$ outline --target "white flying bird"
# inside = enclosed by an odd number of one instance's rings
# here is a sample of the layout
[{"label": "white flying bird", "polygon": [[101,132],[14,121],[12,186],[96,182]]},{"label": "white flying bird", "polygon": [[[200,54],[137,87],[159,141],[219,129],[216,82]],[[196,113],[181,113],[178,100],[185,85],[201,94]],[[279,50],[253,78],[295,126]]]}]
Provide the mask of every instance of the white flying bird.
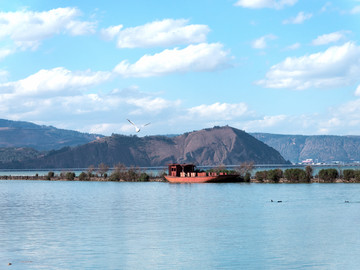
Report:
[{"label": "white flying bird", "polygon": [[150,124],[150,122],[144,125],[140,126],[140,128],[135,125],[131,120],[127,119],[130,123],[134,126],[137,133],[140,132],[141,129],[146,126]]}]

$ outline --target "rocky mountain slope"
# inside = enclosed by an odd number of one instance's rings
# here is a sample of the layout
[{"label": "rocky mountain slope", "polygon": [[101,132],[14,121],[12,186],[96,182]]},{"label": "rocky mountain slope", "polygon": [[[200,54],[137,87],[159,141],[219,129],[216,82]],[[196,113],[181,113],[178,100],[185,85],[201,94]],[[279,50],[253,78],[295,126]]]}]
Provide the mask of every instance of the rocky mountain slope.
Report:
[{"label": "rocky mountain slope", "polygon": [[201,165],[236,165],[246,161],[252,161],[258,164],[283,164],[288,163],[277,151],[243,131],[226,126],[227,127],[218,127],[196,131],[173,137],[159,136],[151,136],[141,137],[133,136],[113,135],[109,137],[99,138],[98,140],[79,146],[71,148],[67,147],[56,151],[52,151],[46,156],[23,162],[2,165],[9,167],[9,166],[25,168],[86,168],[91,165],[97,165],[101,162],[111,166],[121,163],[127,166],[139,166],[143,167],[152,166],[163,166],[169,163],[175,162],[184,163],[189,162]]},{"label": "rocky mountain slope", "polygon": [[40,151],[58,149],[68,146],[74,146],[84,144],[94,140],[101,135],[82,133],[70,130],[57,129],[57,128],[50,126],[41,126],[28,122],[4,120],[6,119],[0,119],[0,148],[9,148],[13,147],[17,148],[21,147],[32,148]]},{"label": "rocky mountain slope", "polygon": [[336,161],[345,162],[349,162],[360,161],[360,136],[331,136],[327,135],[319,136],[285,135],[269,134],[265,133],[252,133],[251,135],[277,150],[285,159],[295,163],[301,162],[303,160],[308,159],[312,159],[317,162],[324,162],[328,163]]}]

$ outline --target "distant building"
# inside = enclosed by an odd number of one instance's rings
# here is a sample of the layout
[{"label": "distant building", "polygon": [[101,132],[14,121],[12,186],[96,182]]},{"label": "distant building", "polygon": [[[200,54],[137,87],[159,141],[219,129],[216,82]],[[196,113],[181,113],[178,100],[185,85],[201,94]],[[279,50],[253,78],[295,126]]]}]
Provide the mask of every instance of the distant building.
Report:
[{"label": "distant building", "polygon": [[310,165],[314,164],[314,163],[313,159],[306,159],[301,162],[301,163],[305,165]]}]

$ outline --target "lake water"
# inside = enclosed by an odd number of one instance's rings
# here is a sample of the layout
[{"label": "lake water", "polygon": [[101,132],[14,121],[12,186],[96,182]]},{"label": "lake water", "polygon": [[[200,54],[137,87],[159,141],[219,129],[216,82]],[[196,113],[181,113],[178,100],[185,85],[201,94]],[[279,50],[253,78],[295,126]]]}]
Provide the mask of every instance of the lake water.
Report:
[{"label": "lake water", "polygon": [[201,269],[358,269],[360,261],[360,184],[197,184],[84,182],[4,181],[0,182],[0,269]]}]

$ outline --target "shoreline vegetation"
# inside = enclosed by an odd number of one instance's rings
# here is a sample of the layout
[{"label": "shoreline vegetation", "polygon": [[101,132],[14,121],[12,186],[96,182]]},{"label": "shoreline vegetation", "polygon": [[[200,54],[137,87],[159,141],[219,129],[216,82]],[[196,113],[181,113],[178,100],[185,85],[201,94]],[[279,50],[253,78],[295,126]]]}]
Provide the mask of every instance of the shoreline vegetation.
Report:
[{"label": "shoreline vegetation", "polygon": [[[233,170],[228,170],[224,165],[208,170],[210,172],[224,172],[230,174],[238,174],[239,176],[235,182],[251,183],[360,183],[360,170],[350,169],[339,170],[334,168],[322,169],[317,175],[313,176],[313,169],[310,165],[303,169],[298,168],[284,169],[273,169],[258,171],[254,174],[251,173],[255,165],[251,162],[242,164]],[[169,182],[164,178],[165,170],[154,175],[147,173],[136,167],[127,168],[124,164],[118,164],[111,170],[111,174],[108,174],[109,168],[106,164],[102,163],[96,168],[92,165],[86,170],[77,175],[71,171],[64,171],[58,174],[50,171],[45,175],[40,175],[36,174],[32,176],[30,175],[17,176],[7,175],[0,175],[0,180],[29,180],[52,181],[85,181],[108,182]]]},{"label": "shoreline vegetation", "polygon": [[317,175],[313,176],[313,168],[310,166],[308,166],[304,169],[295,168],[287,169],[284,171],[280,169],[276,169],[261,171],[256,172],[254,179],[251,179],[251,182],[262,183],[360,183],[360,170],[348,169],[340,170],[334,169],[336,168],[321,169]]},{"label": "shoreline vegetation", "polygon": [[34,175],[18,176],[4,175],[0,176],[0,180],[32,180],[55,181],[85,181],[108,182],[159,182],[166,181],[163,176],[165,172],[161,172],[159,175],[155,175],[149,174],[136,167],[132,167],[128,168],[124,165],[119,163],[111,170],[111,174],[108,174],[109,168],[106,164],[102,163],[96,168],[92,165],[86,170],[77,175],[72,171],[63,171],[57,174],[53,171],[49,171],[46,175],[40,175],[37,173]]},{"label": "shoreline vegetation", "polygon": [[122,179],[118,180],[111,180],[108,178],[106,178],[98,176],[94,176],[84,180],[79,179],[78,175],[71,179],[69,179],[60,175],[55,175],[49,179],[46,175],[42,176],[12,176],[2,175],[1,177],[0,175],[0,180],[24,180],[45,181],[78,181],[99,182],[167,182],[164,178],[160,177],[151,177],[150,176],[148,180],[142,180],[138,179],[134,180],[126,180]]}]

